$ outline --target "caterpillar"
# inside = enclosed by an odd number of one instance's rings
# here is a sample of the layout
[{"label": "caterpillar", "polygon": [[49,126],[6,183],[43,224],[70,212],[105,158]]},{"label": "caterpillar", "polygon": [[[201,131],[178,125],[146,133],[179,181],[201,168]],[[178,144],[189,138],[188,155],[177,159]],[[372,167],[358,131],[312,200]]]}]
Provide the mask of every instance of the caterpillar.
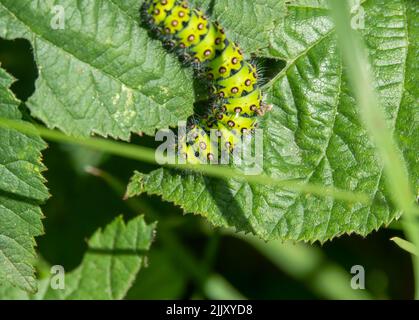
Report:
[{"label": "caterpillar", "polygon": [[218,153],[209,134],[211,129],[215,129],[219,138],[228,150],[232,151],[243,135],[251,133],[258,125],[258,116],[262,115],[270,108],[263,101],[262,91],[258,83],[258,72],[255,64],[245,58],[242,50],[237,43],[229,40],[222,26],[217,22],[210,21],[203,11],[193,7],[185,0],[146,0],[143,5],[143,17],[151,30],[170,48],[182,57],[184,61],[190,63],[199,74],[203,75],[208,79],[211,99],[211,105],[206,115],[191,125],[188,135],[180,139],[179,145],[183,157],[187,159],[189,163],[201,163],[214,160]]}]

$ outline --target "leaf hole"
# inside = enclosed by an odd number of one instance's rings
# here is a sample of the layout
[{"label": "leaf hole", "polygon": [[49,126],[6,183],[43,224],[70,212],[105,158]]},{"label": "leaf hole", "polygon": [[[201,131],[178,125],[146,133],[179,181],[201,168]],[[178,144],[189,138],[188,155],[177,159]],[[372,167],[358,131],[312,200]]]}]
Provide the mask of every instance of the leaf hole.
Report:
[{"label": "leaf hole", "polygon": [[12,84],[11,89],[18,99],[25,101],[35,92],[35,81],[38,76],[38,72],[36,64],[34,60],[33,51],[32,47],[29,41],[25,39],[5,40],[7,39],[0,38],[0,66],[15,78],[18,80]]}]

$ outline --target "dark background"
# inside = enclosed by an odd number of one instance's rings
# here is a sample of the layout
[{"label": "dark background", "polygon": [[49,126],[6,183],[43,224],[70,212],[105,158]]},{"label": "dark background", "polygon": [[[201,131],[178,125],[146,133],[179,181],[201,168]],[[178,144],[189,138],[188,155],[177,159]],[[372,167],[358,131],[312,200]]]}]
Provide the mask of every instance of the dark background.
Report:
[{"label": "dark background", "polygon": [[[37,238],[39,254],[50,264],[62,264],[68,272],[79,265],[86,249],[86,241],[97,228],[103,227],[118,215],[123,214],[127,220],[144,211],[154,213],[152,217],[146,214],[146,221],[151,222],[158,217],[159,223],[156,241],[153,245],[148,260],[148,267],[141,271],[137,280],[127,297],[131,299],[162,299],[217,298],[224,297],[225,285],[234,287],[244,297],[258,299],[305,299],[352,298],[344,292],[350,288],[350,270],[353,265],[362,265],[366,272],[366,287],[371,297],[383,299],[413,299],[413,281],[410,256],[389,240],[393,236],[403,236],[396,226],[373,233],[364,239],[358,236],[343,236],[330,242],[305,246],[300,244],[288,246],[290,252],[302,259],[288,259],[279,242],[273,251],[278,260],[272,259],[265,252],[263,243],[255,246],[247,240],[213,228],[206,223],[205,219],[191,215],[184,215],[180,209],[169,203],[163,203],[160,198],[143,196],[133,201],[122,201],[123,189],[117,190],[106,181],[108,175],[120,182],[122,186],[126,186],[134,170],[149,172],[153,166],[72,146],[49,143],[48,149],[44,151],[44,162],[48,169],[45,173],[48,187],[52,196],[42,208],[45,215],[45,235]],[[17,79],[11,89],[20,100],[26,101],[34,91],[37,72],[30,44],[25,40],[6,41],[0,38],[0,65]],[[152,137],[135,137],[132,142],[148,146],[155,145]],[[101,178],[85,172],[88,166],[100,168],[104,173]],[[321,260],[307,272],[298,271],[313,263],[313,255]],[[21,109],[25,117],[31,121],[28,111],[23,103]],[[223,278],[223,284],[212,280],[214,273]],[[343,282],[345,288],[339,288]]]}]

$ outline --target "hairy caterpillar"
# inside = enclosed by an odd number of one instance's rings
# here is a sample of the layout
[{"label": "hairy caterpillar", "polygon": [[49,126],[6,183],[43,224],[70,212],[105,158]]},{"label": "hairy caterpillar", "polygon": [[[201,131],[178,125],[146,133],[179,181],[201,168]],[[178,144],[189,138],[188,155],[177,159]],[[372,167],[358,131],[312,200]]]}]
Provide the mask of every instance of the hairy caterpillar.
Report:
[{"label": "hairy caterpillar", "polygon": [[214,160],[215,148],[208,132],[212,129],[216,129],[217,134],[227,149],[231,151],[244,134],[250,133],[257,125],[257,117],[265,112],[269,108],[264,104],[260,86],[258,84],[258,75],[256,66],[244,58],[243,52],[239,46],[228,39],[223,28],[216,22],[211,22],[202,11],[191,7],[187,0],[146,0],[143,6],[143,16],[149,26],[166,45],[174,50],[193,65],[195,69],[204,74],[210,83],[212,102],[207,115],[191,126],[191,130],[187,136],[182,138],[179,144],[183,155],[191,163],[205,162]]}]

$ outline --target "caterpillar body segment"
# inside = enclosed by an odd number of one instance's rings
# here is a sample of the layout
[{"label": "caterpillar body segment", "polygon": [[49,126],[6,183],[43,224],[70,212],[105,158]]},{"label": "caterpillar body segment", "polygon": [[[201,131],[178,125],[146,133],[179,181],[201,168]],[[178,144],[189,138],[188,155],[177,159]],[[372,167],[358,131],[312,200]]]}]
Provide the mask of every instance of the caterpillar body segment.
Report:
[{"label": "caterpillar body segment", "polygon": [[229,40],[223,28],[217,22],[211,21],[203,11],[191,7],[187,0],[146,0],[143,13],[147,22],[160,38],[176,51],[189,60],[196,69],[203,73],[208,80],[212,101],[207,117],[201,119],[190,128],[191,134],[178,140],[178,144],[182,154],[191,163],[195,163],[212,160],[217,153],[210,138],[210,130],[215,129],[221,141],[224,141],[226,147],[231,151],[244,134],[250,134],[257,126],[258,117],[266,111],[266,106],[263,102],[263,95],[258,82],[258,72],[256,66],[250,61],[245,59],[243,52],[239,45]]}]

